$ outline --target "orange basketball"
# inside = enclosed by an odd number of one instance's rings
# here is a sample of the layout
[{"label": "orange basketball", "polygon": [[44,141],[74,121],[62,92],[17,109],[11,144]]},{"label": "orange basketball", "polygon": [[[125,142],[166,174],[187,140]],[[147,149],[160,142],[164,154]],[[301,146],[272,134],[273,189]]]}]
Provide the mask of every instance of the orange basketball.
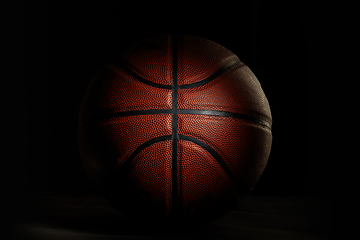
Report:
[{"label": "orange basketball", "polygon": [[156,221],[196,225],[214,220],[224,215],[233,209],[243,197],[251,191],[261,175],[267,163],[272,141],[271,126],[272,121],[269,104],[259,82],[252,72],[239,58],[226,48],[214,42],[200,37],[181,35],[161,35],[146,39],[135,44],[122,53],[118,60],[103,67],[92,80],[84,96],[79,115],[79,149],[86,172],[97,190],[106,197],[112,205],[127,216]]}]

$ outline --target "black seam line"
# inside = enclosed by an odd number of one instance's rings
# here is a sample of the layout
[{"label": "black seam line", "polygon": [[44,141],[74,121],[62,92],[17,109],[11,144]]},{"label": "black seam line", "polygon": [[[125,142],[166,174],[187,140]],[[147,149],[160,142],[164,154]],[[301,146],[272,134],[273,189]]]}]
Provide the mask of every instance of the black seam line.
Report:
[{"label": "black seam line", "polygon": [[238,179],[229,168],[225,162],[219,154],[212,148],[204,142],[198,139],[189,136],[183,135],[179,135],[179,139],[189,141],[194,143],[200,146],[212,155],[213,158],[218,162],[221,167],[229,177],[234,185],[235,185],[236,189],[240,195],[240,196],[244,197],[246,195],[250,192],[250,189],[245,182],[245,181]]},{"label": "black seam line", "polygon": [[[130,63],[123,59],[121,59],[121,60],[112,65],[123,70],[131,76],[139,81],[143,83],[157,88],[168,89],[173,89],[173,85],[168,85],[160,84],[150,81],[140,76],[131,69],[132,68]],[[186,89],[198,87],[206,84],[215,79],[231,68],[241,63],[243,63],[238,59],[235,60],[230,62],[218,70],[213,74],[210,76],[204,79],[194,83],[188,84],[178,85],[178,89]],[[241,65],[244,66],[245,64]]]},{"label": "black seam line", "polygon": [[[108,189],[112,192],[108,195],[110,196],[114,194],[118,188],[116,185],[117,184],[121,184],[122,180],[123,179],[118,179],[119,176],[123,176],[127,175],[125,174],[124,173],[131,163],[136,156],[142,151],[146,148],[158,142],[163,141],[170,140],[172,139],[172,135],[164,135],[149,140],[142,144],[138,147],[135,150],[121,165],[116,167],[113,173],[110,178]],[[110,186],[114,186],[113,184],[115,184],[115,185],[114,189]]]},{"label": "black seam line", "polygon": [[105,120],[109,120],[113,118],[123,117],[130,116],[144,115],[159,114],[170,114],[172,113],[172,109],[150,109],[148,110],[140,110],[128,111],[111,113],[100,115],[89,117],[84,120],[83,124],[90,122]]},{"label": "black seam line", "polygon": [[[238,192],[243,196],[244,196],[250,192],[250,188],[246,185],[244,181],[239,180],[232,172],[228,167],[225,162],[217,152],[212,148],[204,142],[195,138],[189,136],[183,135],[177,135],[176,140],[179,139],[189,141],[194,143],[200,146],[212,155],[212,156],[219,164],[229,177],[236,187]],[[121,183],[120,179],[115,180],[119,176],[126,176],[123,174],[137,155],[146,148],[158,142],[169,140],[174,140],[172,135],[164,135],[149,140],[137,147],[133,153],[124,161],[122,165],[116,167],[115,171],[112,175],[111,180],[109,182],[110,185],[114,183]],[[117,187],[112,188],[109,185],[109,189],[112,189],[112,193],[108,195],[110,196],[117,191]],[[174,195],[174,189],[178,189],[175,187],[172,191]],[[177,184],[177,179],[176,182]]]},{"label": "black seam line", "polygon": [[[202,80],[198,81],[194,83],[188,84],[179,85],[179,89],[186,89],[198,87],[206,84],[215,79],[231,68],[241,63],[243,63],[238,59],[235,60],[230,62],[215,72],[215,73],[208,77]],[[243,65],[245,65],[244,63]]]},{"label": "black seam line", "polygon": [[[123,70],[131,76],[139,81],[143,83],[157,88],[168,89],[172,89],[172,85],[168,85],[160,84],[150,81],[140,76],[131,69],[132,68],[130,63],[123,59],[120,59],[120,61],[118,61],[114,64],[113,65]],[[129,66],[131,67],[128,67]]]},{"label": "black seam line", "polygon": [[178,72],[177,65],[178,43],[178,37],[173,34],[172,41],[172,56],[173,66],[172,95],[172,133],[172,207],[173,211],[172,215],[176,217],[179,213],[179,209],[178,188],[178,173],[177,164],[178,166],[177,157],[177,141],[178,137],[177,130],[177,101],[178,81],[177,70]]},{"label": "black seam line", "polygon": [[178,109],[178,114],[188,114],[201,115],[218,116],[229,117],[241,119],[249,121],[254,123],[259,124],[270,129],[271,131],[271,124],[263,119],[254,116],[238,113],[229,112],[225,111],[205,110],[191,109]]},{"label": "black seam line", "polygon": [[[231,117],[241,119],[255,123],[266,127],[271,130],[271,123],[261,118],[249,115],[237,113],[222,111],[209,110],[187,109],[177,109],[176,114],[184,114],[201,115],[216,116]],[[158,114],[171,114],[175,111],[172,109],[150,109],[148,110],[138,110],[122,112],[118,112],[90,117],[85,120],[81,125],[91,122],[104,120],[108,120],[114,118],[129,116],[145,115]]]},{"label": "black seam line", "polygon": [[144,143],[137,148],[124,162],[121,166],[121,169],[125,169],[139,153],[147,147],[161,141],[171,140],[172,139],[172,135],[162,135],[164,136],[157,137],[149,140]]}]

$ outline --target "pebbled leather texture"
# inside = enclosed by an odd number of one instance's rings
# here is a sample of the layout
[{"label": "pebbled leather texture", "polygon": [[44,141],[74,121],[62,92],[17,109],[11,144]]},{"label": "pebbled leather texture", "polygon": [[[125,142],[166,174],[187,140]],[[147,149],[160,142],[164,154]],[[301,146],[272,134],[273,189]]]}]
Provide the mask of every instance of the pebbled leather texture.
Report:
[{"label": "pebbled leather texture", "polygon": [[252,190],[265,168],[270,151],[272,139],[271,128],[272,119],[269,104],[259,82],[250,69],[229,50],[222,46],[209,40],[194,36],[176,35],[162,35],[149,38],[134,44],[118,58],[120,62],[104,66],[94,78],[86,91],[79,113],[79,148],[84,166],[95,187],[106,197],[113,206],[129,216],[154,219],[164,222],[188,223],[195,225],[217,219],[230,211]]}]

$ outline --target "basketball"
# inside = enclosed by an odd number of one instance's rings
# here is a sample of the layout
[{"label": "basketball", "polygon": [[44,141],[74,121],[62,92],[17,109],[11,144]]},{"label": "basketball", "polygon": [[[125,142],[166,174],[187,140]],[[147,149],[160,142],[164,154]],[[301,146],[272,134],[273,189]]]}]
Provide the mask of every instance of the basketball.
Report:
[{"label": "basketball", "polygon": [[79,151],[86,173],[97,191],[105,197],[112,206],[130,218],[156,222],[197,225],[216,220],[233,210],[245,196],[251,192],[266,167],[271,148],[272,136],[271,130],[272,120],[269,104],[259,82],[254,74],[234,53],[217,43],[200,37],[184,35],[159,35],[142,40],[131,45],[119,54],[116,60],[102,67],[91,81],[82,100],[78,120],[79,130],[78,135]]}]

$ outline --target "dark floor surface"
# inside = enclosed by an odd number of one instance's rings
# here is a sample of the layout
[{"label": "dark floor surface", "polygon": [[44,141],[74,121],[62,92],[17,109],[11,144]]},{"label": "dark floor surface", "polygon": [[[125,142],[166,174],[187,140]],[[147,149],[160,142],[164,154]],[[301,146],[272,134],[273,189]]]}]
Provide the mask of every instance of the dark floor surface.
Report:
[{"label": "dark floor surface", "polygon": [[283,239],[292,240],[309,239],[313,240],[322,239],[331,239],[331,228],[332,216],[331,212],[332,204],[325,198],[298,196],[247,196],[236,209],[225,216],[213,222],[190,231],[172,232],[158,231],[133,225],[125,217],[109,206],[106,200],[99,196],[69,196],[50,193],[41,193],[38,197],[37,219],[23,225],[16,230],[15,236],[19,239],[59,240],[64,239],[68,240],[127,239],[232,239],[250,240],[259,239],[265,240],[270,239],[282,240]]}]

